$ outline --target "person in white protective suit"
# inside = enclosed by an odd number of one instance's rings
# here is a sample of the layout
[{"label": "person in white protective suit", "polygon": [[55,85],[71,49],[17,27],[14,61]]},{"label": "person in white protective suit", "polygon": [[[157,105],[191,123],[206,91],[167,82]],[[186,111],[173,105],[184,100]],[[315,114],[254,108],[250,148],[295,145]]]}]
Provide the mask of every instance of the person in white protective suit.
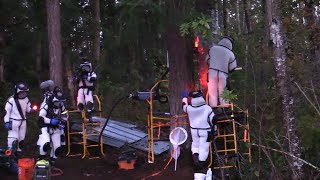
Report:
[{"label": "person in white protective suit", "polygon": [[94,83],[96,80],[97,76],[95,72],[94,73],[92,69],[92,65],[88,60],[84,59],[83,58],[83,62],[81,63],[77,73],[74,79],[77,83],[78,87],[77,102],[77,106],[79,111],[83,111],[85,108],[88,113],[92,112],[94,109],[93,99]]},{"label": "person in white protective suit", "polygon": [[218,105],[223,105],[227,103],[221,96],[223,92],[227,85],[228,74],[234,70],[237,66],[237,62],[234,53],[232,52],[233,44],[233,38],[225,36],[221,39],[218,44],[211,47],[208,54],[206,59],[208,63],[209,67],[208,72],[208,86],[209,104],[211,107],[215,107]]},{"label": "person in white protective suit", "polygon": [[206,174],[208,169],[208,163],[206,162],[209,154],[209,148],[211,139],[213,136],[212,132],[215,124],[214,119],[215,114],[210,106],[206,104],[201,91],[195,91],[188,94],[191,98],[191,103],[192,104],[188,105],[187,93],[183,92],[182,106],[184,113],[185,111],[188,115],[191,131],[192,142],[191,149],[193,157],[194,163],[194,180],[203,180],[206,178]]},{"label": "person in white protective suit", "polygon": [[14,88],[15,90],[14,95],[9,97],[5,105],[4,117],[5,127],[8,131],[8,134],[7,145],[9,149],[14,149],[15,153],[15,154],[18,158],[21,154],[23,147],[23,143],[26,135],[27,125],[26,120],[27,122],[26,113],[34,112],[34,111],[31,106],[31,104],[27,96],[29,90],[26,84],[24,83],[17,83]]},{"label": "person in white protective suit", "polygon": [[68,119],[68,114],[65,108],[65,101],[66,101],[64,93],[62,92],[60,88],[54,88],[53,95],[49,97],[45,105],[40,109],[39,116],[39,124],[40,132],[37,144],[39,148],[39,160],[45,159],[46,155],[50,155],[50,164],[54,164],[58,156],[62,154],[61,141],[65,142],[65,137],[61,135],[61,130],[65,128],[65,123]]},{"label": "person in white protective suit", "polygon": [[[54,81],[50,80],[48,80],[40,83],[40,87],[41,91],[43,94],[43,100],[40,106],[40,110],[41,109],[45,106],[44,105],[48,104],[48,99],[53,95],[53,91],[61,90],[58,86],[54,86]],[[66,143],[66,141],[64,141],[65,137],[65,129],[60,129],[61,133],[61,145],[63,148],[64,150]],[[65,109],[64,105],[62,108]]]}]

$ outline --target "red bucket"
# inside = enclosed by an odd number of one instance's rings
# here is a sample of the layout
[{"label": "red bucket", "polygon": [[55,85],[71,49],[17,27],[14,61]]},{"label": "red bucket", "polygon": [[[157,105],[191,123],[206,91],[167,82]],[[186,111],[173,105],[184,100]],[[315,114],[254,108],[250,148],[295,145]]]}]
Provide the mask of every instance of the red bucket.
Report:
[{"label": "red bucket", "polygon": [[20,180],[32,180],[33,174],[33,170],[35,162],[36,161],[32,158],[23,158],[18,160],[18,165],[19,169],[18,178]]}]

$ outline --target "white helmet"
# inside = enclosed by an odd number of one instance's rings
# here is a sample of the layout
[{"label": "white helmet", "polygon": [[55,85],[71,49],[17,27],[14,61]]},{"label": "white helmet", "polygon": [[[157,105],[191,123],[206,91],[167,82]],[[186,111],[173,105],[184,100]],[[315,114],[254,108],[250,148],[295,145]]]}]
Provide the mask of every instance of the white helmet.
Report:
[{"label": "white helmet", "polygon": [[15,88],[15,94],[14,96],[20,99],[25,99],[23,98],[27,97],[27,93],[29,90],[29,89],[25,83],[19,82],[21,83],[17,83],[14,88]]},{"label": "white helmet", "polygon": [[82,72],[91,72],[92,70],[92,65],[88,60],[84,59],[81,60],[84,61],[80,64],[80,68]]}]

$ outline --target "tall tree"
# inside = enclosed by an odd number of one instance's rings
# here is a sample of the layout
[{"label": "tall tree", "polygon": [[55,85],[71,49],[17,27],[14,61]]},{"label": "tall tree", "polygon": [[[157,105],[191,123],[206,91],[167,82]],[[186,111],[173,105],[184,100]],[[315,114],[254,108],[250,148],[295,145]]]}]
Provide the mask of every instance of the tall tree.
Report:
[{"label": "tall tree", "polygon": [[[283,120],[286,127],[287,136],[289,145],[289,150],[291,154],[299,158],[300,158],[301,154],[300,149],[300,144],[296,129],[296,121],[294,113],[294,101],[290,87],[290,82],[288,73],[287,68],[287,60],[285,34],[283,28],[281,16],[281,5],[280,0],[267,0],[267,11],[269,19],[268,24],[269,22],[270,37],[273,44],[273,55],[276,73],[277,84],[279,89],[279,93],[282,101],[282,106]],[[302,163],[299,159],[291,157],[290,162],[290,166],[293,172],[290,178],[295,180],[303,178]]]},{"label": "tall tree", "polygon": [[312,73],[312,79],[316,90],[317,89],[318,90],[320,86],[320,75],[319,71],[320,65],[320,26],[319,21],[317,24],[317,18],[315,2],[312,0],[304,0],[304,4],[303,13],[304,24],[308,31],[309,47],[308,49],[310,49],[309,51],[310,55],[311,63],[310,62],[312,69],[310,70],[314,73]]},{"label": "tall tree", "polygon": [[93,37],[93,57],[95,61],[99,61],[100,59],[100,33],[101,29],[100,24],[101,20],[100,15],[100,0],[93,0],[92,3],[92,8],[94,19]]},{"label": "tall tree", "polygon": [[251,33],[252,29],[251,30],[250,16],[250,12],[249,14],[250,8],[248,1],[249,0],[243,0],[244,17],[244,19],[246,27],[246,31],[247,33]]},{"label": "tall tree", "polygon": [[[188,90],[190,91],[195,89],[195,85],[193,75],[192,55],[190,54],[192,48],[191,47],[192,42],[186,37],[182,37],[179,31],[177,22],[182,18],[184,14],[186,9],[185,7],[187,3],[183,0],[168,0],[166,1],[169,20],[166,29],[166,42],[168,51],[169,59],[169,73],[170,109],[170,113],[174,116],[182,114],[181,101],[181,92],[184,90]],[[174,119],[171,120],[174,121]]]},{"label": "tall tree", "polygon": [[54,81],[56,85],[61,86],[62,86],[63,82],[63,75],[62,70],[63,72],[62,63],[62,53],[61,42],[61,38],[60,11],[60,1],[58,0],[46,0],[47,18],[48,37],[49,49],[49,56],[50,74],[50,78]]},{"label": "tall tree", "polygon": [[[35,66],[37,74],[38,74],[38,82],[40,85],[41,81],[41,77],[40,79],[41,75],[41,44],[42,46],[41,41],[41,37],[39,36],[36,41],[35,48],[34,47],[35,51],[35,54],[36,66]],[[39,34],[41,34],[40,32]]]},{"label": "tall tree", "polygon": [[223,30],[225,35],[227,35],[229,32],[229,26],[228,28],[229,20],[229,13],[228,6],[228,2],[227,0],[223,0],[223,6],[222,4],[223,10]]},{"label": "tall tree", "polygon": [[217,42],[220,32],[220,25],[219,27],[220,21],[219,17],[219,12],[218,8],[219,4],[217,1],[214,1],[212,7],[211,12],[212,24],[211,22],[212,36],[213,42]]},{"label": "tall tree", "polygon": [[236,3],[236,12],[237,26],[237,30],[238,32],[236,33],[240,35],[241,33],[241,28],[240,13],[240,0],[237,0]]},{"label": "tall tree", "polygon": [[[4,56],[1,51],[0,56],[0,82],[4,82],[5,78],[4,80]],[[0,32],[0,47],[3,48],[4,48],[5,45],[4,34],[3,32]]]}]

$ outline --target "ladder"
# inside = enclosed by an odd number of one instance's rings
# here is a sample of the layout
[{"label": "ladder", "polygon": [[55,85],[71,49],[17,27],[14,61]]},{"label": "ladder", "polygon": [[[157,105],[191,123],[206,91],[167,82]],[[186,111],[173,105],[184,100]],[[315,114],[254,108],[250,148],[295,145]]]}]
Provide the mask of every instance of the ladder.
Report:
[{"label": "ladder", "polygon": [[[165,116],[157,115],[154,114],[154,101],[153,97],[154,97],[153,93],[155,88],[161,83],[164,82],[168,82],[168,80],[159,80],[150,90],[150,96],[149,100],[146,100],[149,106],[149,110],[147,119],[148,121],[148,163],[154,163],[154,143],[155,139],[154,138],[154,128],[157,128],[158,130],[158,140],[160,137],[160,133],[159,135],[162,126],[168,126],[167,122],[170,122],[170,116],[169,114]],[[167,121],[163,123],[161,122],[155,123],[154,120],[156,120]]]},{"label": "ladder", "polygon": [[[81,117],[82,121],[80,124],[81,124],[81,131],[72,131],[71,129],[72,127],[71,122],[67,121],[67,151],[68,149],[66,156],[72,157],[75,156],[81,156],[82,154],[82,158],[83,160],[86,156],[90,156],[89,159],[92,159],[99,158],[99,156],[91,156],[89,149],[98,148],[100,148],[98,150],[103,157],[104,155],[103,149],[103,145],[102,136],[100,140],[99,141],[99,136],[103,126],[102,121],[101,122],[102,116],[101,103],[99,98],[97,95],[93,95],[98,110],[94,111],[99,114],[99,121],[91,121],[87,116],[86,111],[79,112],[78,110],[73,111],[69,111],[69,113],[81,113]],[[74,144],[82,145],[82,153],[75,154],[71,154],[71,150]],[[81,141],[76,142],[72,142],[71,137],[72,136],[81,136]],[[88,143],[88,138],[94,138],[99,143],[91,144],[93,143]],[[79,125],[79,122],[75,122],[73,123],[78,123]]]},{"label": "ladder", "polygon": [[[178,115],[172,115],[168,112],[156,112],[156,107],[157,107],[154,102],[154,94],[155,90],[159,85],[161,83],[167,83],[170,81],[166,80],[159,80],[150,90],[150,96],[148,100],[146,100],[149,106],[148,110],[148,114],[147,118],[148,122],[148,163],[154,163],[154,146],[156,141],[162,141],[164,140],[169,141],[169,137],[168,139],[162,139],[160,138],[161,132],[161,128],[174,126],[176,127],[179,125],[187,125],[190,123],[184,122],[179,122],[180,118],[186,118],[187,116],[186,114]],[[157,131],[157,133],[155,133],[155,128]]]},{"label": "ladder", "polygon": [[221,169],[236,168],[240,170],[240,163],[243,155],[247,156],[250,163],[251,161],[251,149],[245,144],[250,142],[249,125],[248,116],[248,110],[235,109],[235,105],[232,103],[229,104],[221,105],[214,108],[221,108],[223,112],[216,114],[217,122],[217,131],[214,142],[216,147],[213,151],[213,169]]}]

